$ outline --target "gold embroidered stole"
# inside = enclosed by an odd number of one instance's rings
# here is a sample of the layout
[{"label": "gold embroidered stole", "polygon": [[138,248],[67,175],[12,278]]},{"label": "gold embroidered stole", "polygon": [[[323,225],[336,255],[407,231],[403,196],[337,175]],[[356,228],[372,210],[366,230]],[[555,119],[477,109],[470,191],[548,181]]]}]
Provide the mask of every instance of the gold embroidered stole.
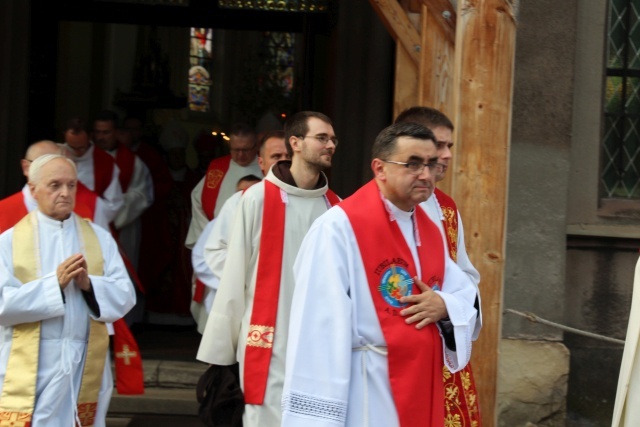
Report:
[{"label": "gold embroidered stole", "polygon": [[[31,425],[35,404],[41,321],[14,325],[12,341],[2,393],[0,397],[0,426],[29,427]],[[78,400],[78,415],[82,427],[89,427],[94,425],[97,402],[109,340],[105,324],[91,319],[86,358]],[[39,237],[36,210],[16,224],[12,241],[14,276],[24,284],[37,279],[41,274]],[[103,257],[98,239],[88,222],[75,217],[78,230],[83,245],[90,275],[103,275]]]}]

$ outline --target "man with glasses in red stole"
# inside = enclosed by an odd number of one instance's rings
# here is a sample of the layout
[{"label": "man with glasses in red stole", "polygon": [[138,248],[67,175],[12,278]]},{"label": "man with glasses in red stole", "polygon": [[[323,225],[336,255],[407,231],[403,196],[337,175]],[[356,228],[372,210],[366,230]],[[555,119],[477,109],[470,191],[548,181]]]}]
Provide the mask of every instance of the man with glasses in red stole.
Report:
[{"label": "man with glasses in red stole", "polygon": [[314,220],[339,201],[338,197],[329,190],[327,179],[322,171],[330,167],[338,142],[330,119],[323,113],[304,111],[292,115],[285,125],[285,142],[292,161],[280,161],[272,166],[264,180],[248,189],[240,199],[228,243],[227,258],[197,356],[200,361],[216,365],[231,365],[239,361],[240,380],[245,402],[243,427],[279,426],[281,418],[281,402],[291,302],[294,286],[292,267],[302,239]]},{"label": "man with glasses in red stole", "polygon": [[477,312],[473,305],[476,297],[475,286],[446,253],[439,230],[418,205],[428,199],[435,185],[434,178],[445,170],[439,162],[433,132],[416,124],[395,124],[381,131],[373,145],[371,166],[375,177],[351,196],[316,220],[303,241],[294,266],[296,287],[292,303],[283,401],[283,427],[342,426],[429,427],[444,426],[444,391],[441,366],[446,365],[453,373],[468,364],[471,351],[471,340]]},{"label": "man with glasses in red stole", "polygon": [[[213,159],[210,163],[204,177],[200,180],[191,193],[192,216],[185,243],[186,248],[192,249],[208,223],[218,215],[226,200],[236,192],[236,185],[239,179],[248,175],[262,176],[257,157],[258,150],[256,132],[246,124],[236,123],[232,128],[228,139],[230,155]],[[192,300],[191,309],[194,318],[198,319],[204,309],[205,284],[196,279]]]},{"label": "man with glasses in red stole", "polygon": [[[466,273],[477,288],[480,279],[480,275],[469,259],[466,250],[462,220],[454,200],[436,187],[428,200],[420,204],[430,218],[438,227],[442,234],[449,257]],[[445,367],[443,373],[445,385],[445,418],[447,422],[454,423],[458,422],[460,427],[482,427],[479,405],[472,369],[470,363],[461,371],[453,374]],[[417,106],[406,109],[396,117],[396,123],[416,123],[430,129],[436,138],[438,162],[448,166],[452,157],[453,135],[454,126],[447,116],[434,108]],[[477,339],[482,323],[482,317],[480,305],[480,296],[478,292],[478,299],[475,306],[479,313],[477,319],[472,340]],[[436,178],[436,182],[442,181],[445,177],[446,170]]]}]

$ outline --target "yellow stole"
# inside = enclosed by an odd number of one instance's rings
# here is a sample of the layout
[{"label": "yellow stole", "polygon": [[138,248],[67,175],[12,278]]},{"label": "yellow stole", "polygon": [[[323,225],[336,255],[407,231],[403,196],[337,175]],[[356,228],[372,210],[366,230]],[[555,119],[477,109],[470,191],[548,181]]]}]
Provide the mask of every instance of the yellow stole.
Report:
[{"label": "yellow stole", "polygon": [[[12,341],[2,393],[0,397],[0,426],[30,427],[35,406],[36,384],[37,377],[41,321],[14,325]],[[87,350],[81,385],[77,400],[78,417],[82,427],[90,427],[94,424],[98,398],[109,341],[105,323],[90,319],[90,326]],[[38,279],[41,274],[39,237],[36,210],[16,224],[12,241],[14,276],[24,284]],[[76,216],[76,223],[90,275],[103,276],[103,258],[99,242],[95,233],[88,222]]]}]

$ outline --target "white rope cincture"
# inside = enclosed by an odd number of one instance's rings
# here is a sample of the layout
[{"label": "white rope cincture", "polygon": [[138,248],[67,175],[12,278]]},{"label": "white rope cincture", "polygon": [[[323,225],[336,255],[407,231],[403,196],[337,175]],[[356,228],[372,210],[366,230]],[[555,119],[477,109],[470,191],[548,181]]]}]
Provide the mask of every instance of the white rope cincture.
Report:
[{"label": "white rope cincture", "polygon": [[539,323],[572,333],[616,344],[624,345],[626,341],[618,339],[586,331],[581,330],[550,321],[542,318],[530,312],[519,312],[519,311],[507,308],[503,312],[514,314],[525,318],[534,323]]},{"label": "white rope cincture", "polygon": [[368,343],[364,346],[358,347],[353,348],[352,351],[362,351],[362,371],[364,387],[364,408],[363,412],[364,426],[369,426],[368,409],[368,380],[366,358],[366,353],[369,351],[373,351],[373,352],[383,356],[387,356],[388,354],[387,347],[377,347]]}]

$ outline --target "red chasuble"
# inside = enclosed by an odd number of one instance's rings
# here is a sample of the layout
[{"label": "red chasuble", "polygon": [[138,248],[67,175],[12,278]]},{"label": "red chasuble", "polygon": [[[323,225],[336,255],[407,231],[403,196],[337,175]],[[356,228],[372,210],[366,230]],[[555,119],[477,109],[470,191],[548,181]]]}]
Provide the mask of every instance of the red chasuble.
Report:
[{"label": "red chasuble", "polygon": [[[391,390],[401,427],[444,427],[444,390],[442,382],[443,350],[441,337],[435,324],[431,324],[419,331],[414,324],[408,325],[399,313],[406,305],[398,300],[403,296],[420,293],[419,288],[413,282],[417,269],[410,249],[398,225],[385,204],[376,182],[372,180],[339,205],[347,215],[355,235],[362,258],[373,301],[388,348],[388,367]],[[445,266],[444,248],[440,231],[428,218],[422,209],[414,209],[414,229],[421,272],[421,280],[431,287],[438,285],[442,289]]]},{"label": "red chasuble", "polygon": [[135,159],[135,154],[128,148],[121,144],[120,144],[117,149],[115,161],[120,171],[119,176],[119,180],[123,193],[127,193],[126,192],[129,186],[134,173]]},{"label": "red chasuble", "polygon": [[98,196],[102,196],[111,183],[115,162],[114,158],[104,151],[94,145],[93,153],[94,185],[94,192],[98,194]]},{"label": "red chasuble", "polygon": [[[443,366],[443,374],[445,393],[445,424],[460,427],[481,427],[482,425],[475,383],[470,362],[465,368],[455,374],[451,374],[447,367]],[[435,189],[435,195],[443,214],[443,224],[450,256],[453,261],[457,263],[458,221],[458,211],[454,200],[441,190]]]},{"label": "red chasuble", "polygon": [[[201,198],[201,203],[203,210],[209,221],[213,220],[215,207],[220,190],[222,181],[230,166],[231,156],[227,155],[213,160],[210,163],[204,179],[205,179]],[[196,279],[196,284],[193,299],[196,303],[201,303],[204,297],[205,285],[200,280]]]},{"label": "red chasuble", "polygon": [[16,225],[22,218],[28,214],[24,199],[22,192],[18,192],[0,201],[0,234]]},{"label": "red chasuble", "polygon": [[[265,395],[274,338],[280,290],[284,241],[286,204],[281,195],[281,189],[272,182],[264,180],[265,188],[262,223],[254,300],[245,353],[244,370],[244,396],[246,404],[262,405]],[[338,203],[340,199],[329,189],[324,197],[331,206]]]}]

